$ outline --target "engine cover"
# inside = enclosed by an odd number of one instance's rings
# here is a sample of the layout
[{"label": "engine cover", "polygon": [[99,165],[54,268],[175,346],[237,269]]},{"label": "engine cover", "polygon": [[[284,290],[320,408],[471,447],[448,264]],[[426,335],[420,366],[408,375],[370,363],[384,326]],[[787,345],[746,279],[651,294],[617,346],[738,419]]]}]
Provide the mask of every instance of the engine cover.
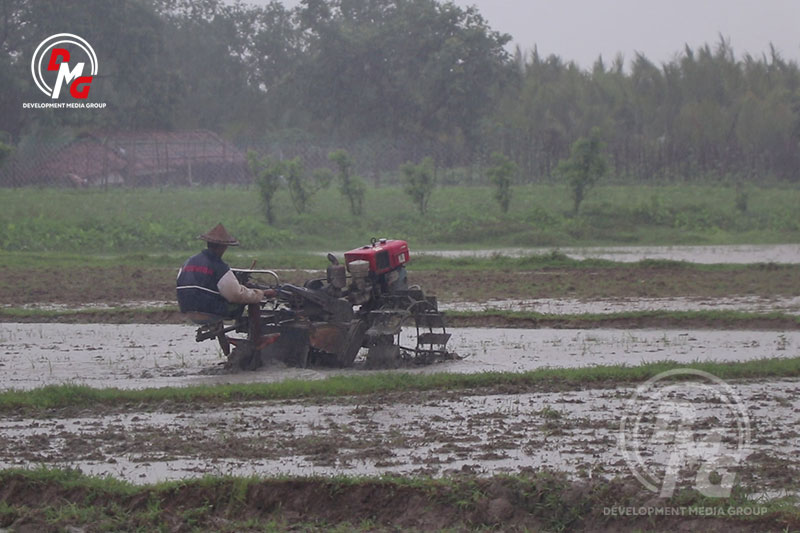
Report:
[{"label": "engine cover", "polygon": [[382,239],[369,245],[349,251],[344,254],[345,258],[345,262],[348,266],[352,261],[361,260],[369,262],[369,271],[378,275],[391,271],[408,262],[410,258],[407,242],[402,240],[392,240]]}]

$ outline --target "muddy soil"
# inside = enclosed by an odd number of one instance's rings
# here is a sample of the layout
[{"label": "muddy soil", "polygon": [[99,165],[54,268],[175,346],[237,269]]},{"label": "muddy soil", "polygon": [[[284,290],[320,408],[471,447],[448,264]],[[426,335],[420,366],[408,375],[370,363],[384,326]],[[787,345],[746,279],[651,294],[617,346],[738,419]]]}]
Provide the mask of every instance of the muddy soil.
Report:
[{"label": "muddy soil", "polygon": [[[483,301],[439,301],[439,309],[443,311],[469,311],[474,312],[497,311],[531,312],[552,315],[627,313],[646,311],[738,311],[750,313],[800,315],[800,296],[734,296],[730,297],[682,297],[636,298],[631,297],[582,299],[578,298],[510,298],[506,299],[490,298]],[[102,321],[104,316],[125,315],[127,311],[137,311],[145,318],[142,310],[154,312],[160,309],[167,311],[175,309],[177,303],[173,300],[156,301],[138,300],[126,300],[113,303],[89,302],[64,303],[60,302],[34,302],[15,306],[11,304],[0,305],[0,312],[6,310],[45,311],[38,317],[51,318],[56,317],[67,322],[69,315],[90,314],[91,320]],[[36,318],[35,313],[31,313],[30,318]],[[6,318],[12,318],[12,312]]]},{"label": "muddy soil", "polygon": [[[190,408],[165,405],[145,410],[132,407],[54,410],[44,419],[11,414],[0,419],[0,468],[44,466],[79,469],[89,474],[108,475],[138,483],[212,475],[259,476],[298,475],[380,475],[449,476],[464,473],[483,476],[557,470],[574,480],[629,478],[633,467],[658,479],[669,462],[673,441],[646,440],[640,462],[631,462],[620,444],[622,415],[629,410],[636,388],[611,386],[607,388],[539,392],[531,390],[510,394],[503,391],[446,391],[380,394],[350,398],[232,403],[223,406],[198,404]],[[680,429],[691,432],[694,447],[713,441],[742,485],[755,494],[770,496],[800,491],[800,441],[797,422],[800,411],[800,379],[732,382],[732,393],[745,411],[749,431],[743,439],[737,411],[704,390],[685,387],[678,396],[692,407],[692,421]],[[644,436],[662,430],[662,420],[649,415],[640,419],[637,428]],[[694,482],[697,471],[687,461],[687,473],[681,473],[679,487]]]},{"label": "muddy soil", "polygon": [[[483,271],[459,270],[414,271],[413,263],[408,275],[411,282],[438,296],[441,302],[485,302],[492,300],[568,299],[581,301],[626,298],[701,298],[712,299],[736,297],[767,298],[800,297],[800,268],[784,265],[756,265],[729,270],[705,270],[681,267],[637,268],[616,267],[612,268],[550,269],[530,271]],[[130,301],[175,301],[175,268],[133,267],[70,267],[21,269],[5,268],[0,286],[0,302],[7,306],[22,306],[34,303],[78,305],[93,304],[117,305]],[[322,272],[299,271],[281,271],[282,282],[301,283],[307,279],[324,276]]]},{"label": "muddy soil", "polygon": [[[51,410],[45,417],[29,418],[21,414],[0,417],[0,468],[61,468],[143,484],[141,490],[104,493],[101,486],[41,480],[8,470],[0,471],[0,500],[4,505],[0,526],[15,531],[81,531],[141,529],[159,524],[170,531],[211,530],[290,530],[427,531],[439,530],[556,531],[788,531],[800,526],[795,512],[771,513],[757,502],[800,494],[800,440],[796,422],[800,412],[800,379],[732,382],[734,394],[745,408],[749,431],[743,447],[736,421],[738,414],[702,392],[684,391],[680,396],[692,405],[692,425],[679,428],[691,432],[694,444],[712,443],[729,458],[725,468],[755,503],[752,519],[700,517],[687,500],[659,498],[633,478],[631,467],[658,476],[669,463],[671,442],[657,439],[655,448],[633,467],[619,446],[623,413],[629,412],[635,389],[608,384],[604,388],[546,391],[520,390],[513,394],[502,390],[416,392],[329,399],[255,402],[212,405],[136,407]],[[702,467],[691,463],[679,473],[675,489],[692,488]],[[713,511],[740,512],[725,500],[705,499],[699,504]],[[654,436],[663,429],[655,418],[644,417],[638,429]],[[149,482],[181,479],[181,484],[150,489]],[[414,482],[419,478],[448,479],[440,484]],[[409,482],[373,475],[411,475]],[[672,509],[668,516],[647,515],[661,508]],[[64,509],[55,523],[46,518],[57,509]],[[330,476],[370,475],[353,481]],[[86,518],[108,515],[105,525]],[[608,511],[639,513],[619,516]]]},{"label": "muddy soil", "polygon": [[[505,477],[483,479],[464,474],[445,483],[431,481],[408,483],[394,479],[370,479],[352,482],[329,479],[216,479],[193,482],[187,480],[168,488],[148,487],[122,493],[75,482],[41,481],[16,472],[0,477],[0,500],[9,504],[0,518],[0,529],[9,526],[12,531],[53,531],[138,530],[157,529],[172,531],[302,531],[313,532],[344,531],[382,532],[481,531],[525,532],[532,531],[651,532],[694,531],[737,533],[747,531],[792,531],[800,524],[790,514],[771,512],[764,506],[749,507],[754,516],[738,521],[695,513],[655,515],[660,510],[694,510],[688,507],[672,507],[667,503],[656,503],[648,507],[654,515],[614,515],[608,511],[624,511],[631,501],[647,501],[648,495],[634,482],[612,481],[569,482],[557,473],[527,474],[513,478]],[[66,509],[60,524],[54,528],[44,512],[54,510],[44,502],[56,502]],[[84,507],[93,518],[87,525],[79,517]]]},{"label": "muddy soil", "polygon": [[[545,328],[687,328],[799,330],[800,322],[791,317],[771,317],[733,320],[722,316],[707,318],[700,316],[638,316],[596,320],[589,317],[569,317],[562,319],[558,315],[604,314],[643,311],[685,311],[730,310],[762,314],[800,315],[800,269],[775,265],[760,265],[738,270],[704,270],[671,267],[650,269],[640,268],[580,269],[524,271],[411,271],[411,281],[425,287],[426,293],[437,295],[442,310],[501,311],[531,311],[554,315],[543,319],[511,319],[498,314],[478,318],[454,317],[449,319],[450,326],[474,326]],[[154,324],[185,323],[184,317],[175,311],[174,286],[174,269],[94,269],[91,278],[61,270],[39,269],[35,272],[5,271],[8,281],[0,282],[0,322],[127,323]],[[283,282],[298,283],[323,274],[306,271],[281,271]],[[42,278],[41,283],[29,288],[25,279]]]}]

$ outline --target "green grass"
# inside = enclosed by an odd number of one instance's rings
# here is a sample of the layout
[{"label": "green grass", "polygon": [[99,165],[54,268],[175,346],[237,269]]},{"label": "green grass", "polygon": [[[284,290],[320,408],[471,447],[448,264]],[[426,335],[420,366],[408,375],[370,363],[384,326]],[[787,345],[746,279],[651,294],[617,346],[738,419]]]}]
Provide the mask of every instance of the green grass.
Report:
[{"label": "green grass", "polygon": [[[527,270],[547,268],[585,268],[602,267],[633,268],[640,265],[649,268],[653,260],[634,262],[614,262],[601,259],[574,259],[554,250],[548,253],[534,253],[521,257],[511,257],[500,255],[489,257],[468,256],[453,258],[413,253],[411,267],[416,270],[458,269],[463,270],[491,270],[502,269]],[[75,254],[60,252],[27,252],[13,251],[0,255],[0,267],[17,269],[51,267],[69,268],[110,267],[121,264],[140,267],[175,267],[186,260],[186,252],[150,254],[144,253],[109,253]],[[230,248],[225,255],[226,262],[237,265],[246,264],[253,259],[257,259],[257,267],[285,269],[299,268],[324,270],[328,263],[322,254],[299,251],[249,252]],[[671,261],[672,265],[688,268],[719,268],[723,265],[708,265]],[[741,265],[727,265],[723,268],[745,268]]]},{"label": "green grass", "polygon": [[432,247],[465,248],[515,246],[554,248],[567,245],[620,244],[704,244],[800,242],[800,190],[793,188],[752,189],[747,213],[735,209],[735,189],[722,186],[601,186],[591,191],[578,218],[570,216],[570,196],[566,186],[542,185],[516,186],[510,212],[502,214],[488,187],[451,186],[435,190],[426,216],[418,215],[406,194],[398,187],[368,189],[364,216],[350,216],[347,204],[335,188],[318,193],[308,213],[296,214],[285,191],[279,192],[276,204],[277,223],[273,226],[266,225],[255,187],[89,190],[39,189],[5,189],[0,199],[0,249],[8,251],[113,252],[161,252],[188,251],[197,247],[196,236],[220,221],[241,240],[246,249],[271,254],[275,251],[349,249],[367,242],[372,237],[404,238],[412,243],[412,251]]},{"label": "green grass", "polygon": [[[428,529],[437,524],[435,531],[523,531],[530,527],[547,531],[608,529],[648,527],[643,523],[630,524],[631,516],[608,517],[603,509],[651,507],[698,509],[708,507],[758,510],[757,517],[706,518],[695,515],[683,520],[693,529],[727,524],[736,529],[751,525],[754,529],[791,530],[800,523],[800,512],[795,498],[759,501],[748,498],[746,487],[736,487],[731,497],[708,500],[695,491],[683,490],[671,498],[655,501],[637,482],[620,479],[573,482],[561,473],[546,470],[528,475],[505,475],[486,478],[465,475],[438,479],[419,477],[308,477],[304,478],[212,477],[137,486],[110,478],[89,477],[70,470],[38,469],[32,470],[13,469],[0,471],[0,486],[11,486],[15,489],[0,506],[0,527],[6,527],[20,520],[30,529],[75,528],[89,527],[93,531],[124,531],[180,530],[251,531],[406,531],[411,523]],[[514,513],[501,521],[488,510],[500,498],[513,505]],[[669,528],[678,526],[683,519],[650,518],[649,527]],[[405,505],[422,502],[411,521]]]},{"label": "green grass", "polygon": [[[646,259],[633,262],[620,262],[597,258],[573,259],[557,249],[548,251],[534,250],[521,256],[504,255],[447,257],[429,254],[424,251],[411,250],[412,260],[408,269],[421,271],[442,270],[482,271],[487,270],[510,270],[525,271],[551,269],[600,269],[659,270],[730,271],[754,269],[796,269],[797,265],[769,263],[739,264],[731,263],[696,263],[663,259]],[[132,267],[151,268],[176,268],[187,258],[187,252],[132,253],[128,252],[114,252],[79,254],[58,251],[40,252],[10,251],[0,255],[0,268],[20,269],[53,268],[112,268],[121,264]],[[323,253],[285,249],[265,251],[230,248],[225,255],[226,262],[235,266],[248,265],[255,259],[257,268],[282,269],[309,269],[324,270],[328,264]],[[196,253],[202,243],[197,242],[192,251]]]},{"label": "green grass", "polygon": [[[9,251],[0,255],[0,268],[26,269],[47,268],[113,268],[121,264],[126,266],[146,268],[172,268],[177,272],[178,267],[187,259],[189,253],[195,253],[201,249],[203,243],[197,241],[191,251],[149,253],[143,252],[136,253],[124,252],[97,252],[82,254],[55,251],[41,252]],[[249,266],[253,259],[257,260],[256,268],[285,269],[315,269],[324,270],[328,263],[323,254],[289,250],[257,251],[250,251],[231,248],[225,254],[225,261],[238,267]]]},{"label": "green grass", "polygon": [[335,376],[322,380],[287,380],[275,383],[238,384],[133,390],[110,389],[98,389],[80,385],[66,385],[50,386],[26,391],[12,390],[0,393],[0,413],[23,409],[30,416],[47,416],[47,410],[70,407],[81,408],[96,406],[104,408],[134,404],[141,408],[146,405],[156,407],[163,402],[182,404],[199,402],[220,403],[235,401],[273,400],[333,397],[395,392],[441,390],[464,390],[494,387],[581,387],[607,383],[635,383],[642,382],[664,371],[679,368],[691,368],[708,372],[722,379],[789,377],[800,377],[800,357],[794,358],[774,358],[732,363],[713,362],[684,364],[666,361],[634,366],[617,365],[586,368],[547,368],[524,372],[488,372],[472,374],[437,373],[428,375],[393,372],[368,373],[363,375]]}]

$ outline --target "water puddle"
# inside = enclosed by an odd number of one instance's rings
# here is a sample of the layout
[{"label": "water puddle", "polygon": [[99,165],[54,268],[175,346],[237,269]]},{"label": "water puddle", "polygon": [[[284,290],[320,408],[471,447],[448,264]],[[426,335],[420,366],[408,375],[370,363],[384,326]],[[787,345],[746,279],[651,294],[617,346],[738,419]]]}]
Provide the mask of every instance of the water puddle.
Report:
[{"label": "water puddle", "polygon": [[[753,263],[800,263],[800,244],[779,244],[777,245],[735,245],[695,246],[623,246],[601,247],[568,247],[556,249],[569,257],[580,260],[590,258],[624,262],[636,262],[647,259],[683,261],[703,264],[726,263],[748,264]],[[552,252],[552,248],[514,248],[475,250],[438,250],[417,252],[416,255],[432,255],[444,257],[491,257],[496,255],[512,257],[520,257],[532,255],[547,255]]]},{"label": "water puddle", "polygon": [[[195,343],[193,326],[186,325],[86,324],[32,324],[0,323],[0,390],[23,389],[70,383],[102,388],[148,388],[228,383],[271,382],[289,379],[321,379],[334,375],[370,372],[361,365],[351,369],[289,368],[275,363],[258,371],[233,374],[209,374],[210,370],[218,369],[224,358],[215,341]],[[491,371],[525,371],[545,367],[581,367],[616,364],[637,365],[649,362],[667,360],[686,363],[697,361],[740,361],[776,357],[795,357],[800,343],[800,331],[628,330],[607,330],[451,328],[452,338],[448,347],[463,359],[401,371],[426,373],[439,372],[472,373]]]},{"label": "water puddle", "polygon": [[0,307],[8,309],[17,309],[46,311],[69,312],[112,310],[124,309],[127,310],[158,309],[175,308],[177,305],[176,301],[134,300],[114,302],[113,304],[101,302],[69,303],[53,303],[37,302],[20,305],[2,304]]}]

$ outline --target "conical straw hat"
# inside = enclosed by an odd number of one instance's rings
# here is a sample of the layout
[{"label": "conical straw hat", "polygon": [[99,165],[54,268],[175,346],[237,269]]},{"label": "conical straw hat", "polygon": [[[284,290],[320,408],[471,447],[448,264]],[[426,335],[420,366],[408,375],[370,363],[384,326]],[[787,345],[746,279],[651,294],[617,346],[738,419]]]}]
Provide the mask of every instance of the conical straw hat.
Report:
[{"label": "conical straw hat", "polygon": [[199,239],[212,243],[230,246],[237,246],[240,244],[238,240],[231,236],[222,224],[220,222],[212,229],[199,237]]}]

